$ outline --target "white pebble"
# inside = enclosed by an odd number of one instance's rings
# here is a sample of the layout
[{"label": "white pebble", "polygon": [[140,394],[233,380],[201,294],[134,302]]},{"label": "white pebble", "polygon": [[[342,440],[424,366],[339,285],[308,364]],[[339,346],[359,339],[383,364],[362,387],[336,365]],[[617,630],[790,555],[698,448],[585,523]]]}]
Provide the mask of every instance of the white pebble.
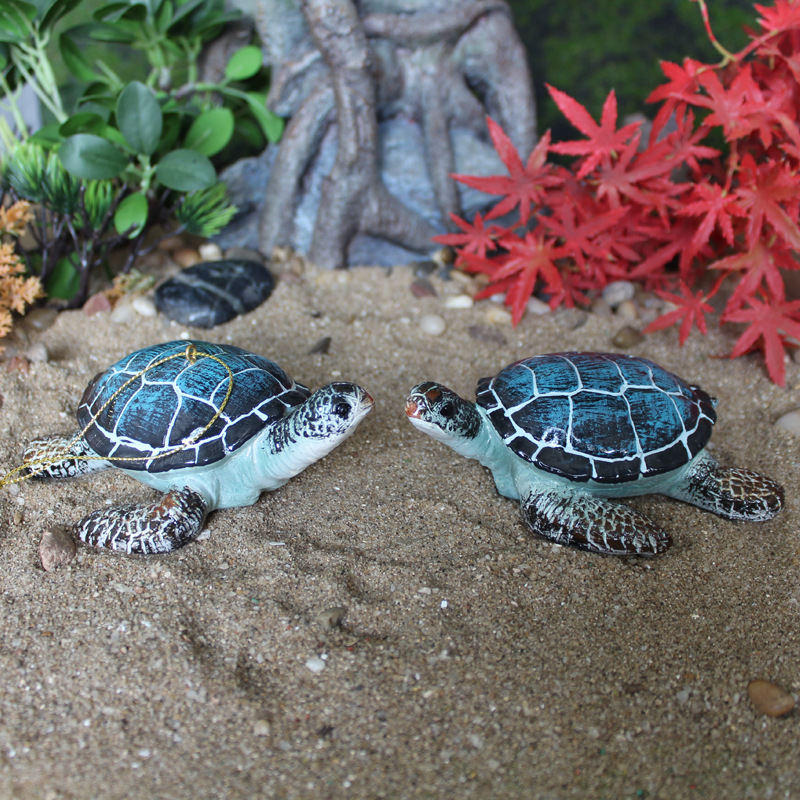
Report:
[{"label": "white pebble", "polygon": [[788,412],[780,417],[776,422],[776,426],[780,427],[795,435],[800,435],[800,408]]},{"label": "white pebble", "polygon": [[445,332],[446,324],[443,318],[434,314],[427,314],[420,317],[419,324],[420,330],[424,333],[433,336],[438,336]]},{"label": "white pebble", "polygon": [[485,318],[488,323],[495,324],[511,324],[512,320],[512,316],[510,312],[503,308],[495,306],[491,306],[486,310]]},{"label": "white pebble", "polygon": [[270,732],[270,727],[269,723],[265,720],[257,720],[253,726],[253,735],[260,737],[268,736]]},{"label": "white pebble", "polygon": [[157,311],[154,302],[149,296],[137,295],[133,300],[131,305],[136,313],[145,317],[152,317],[156,315]]},{"label": "white pebble", "polygon": [[629,281],[616,281],[609,284],[603,289],[602,296],[605,301],[614,309],[624,301],[633,299],[635,292],[635,287],[633,283]]},{"label": "white pebble", "polygon": [[204,262],[205,261],[213,261],[222,259],[222,251],[218,244],[211,242],[206,242],[199,246],[198,251]]},{"label": "white pebble", "polygon": [[118,324],[122,324],[133,321],[136,316],[136,314],[130,301],[127,298],[120,301],[111,312],[109,318],[112,323]]},{"label": "white pebble", "polygon": [[536,297],[532,297],[527,301],[526,308],[527,311],[535,315],[542,315],[550,313],[551,309],[549,305]]},{"label": "white pebble", "polygon": [[47,363],[49,360],[49,353],[46,347],[43,343],[39,342],[32,345],[26,350],[26,354],[29,360],[33,363]]},{"label": "white pebble", "polygon": [[326,663],[324,660],[317,656],[313,656],[305,662],[306,668],[310,670],[312,673],[317,674],[321,673],[325,669]]},{"label": "white pebble", "polygon": [[470,309],[474,304],[473,298],[465,294],[460,294],[447,298],[444,303],[444,307],[450,309]]}]

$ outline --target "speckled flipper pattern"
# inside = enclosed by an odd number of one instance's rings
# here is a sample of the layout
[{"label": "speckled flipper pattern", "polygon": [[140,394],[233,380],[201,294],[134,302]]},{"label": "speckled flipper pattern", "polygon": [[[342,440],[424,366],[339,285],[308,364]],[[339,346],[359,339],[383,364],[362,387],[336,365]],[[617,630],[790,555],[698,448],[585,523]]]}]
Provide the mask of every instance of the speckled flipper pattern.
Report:
[{"label": "speckled flipper pattern", "polygon": [[127,553],[165,553],[181,548],[196,538],[202,529],[208,510],[208,503],[202,495],[188,488],[168,490],[157,502],[102,509],[89,514],[76,524],[74,529],[79,538],[88,544]]},{"label": "speckled flipper pattern", "polygon": [[553,491],[532,494],[521,503],[522,519],[534,533],[564,545],[571,545],[589,551],[613,555],[656,555],[666,550],[670,543],[670,536],[658,527],[644,515],[623,504],[585,495],[578,498],[573,493]]},{"label": "speckled flipper pattern", "polygon": [[683,500],[727,519],[753,521],[765,521],[772,518],[781,511],[784,501],[784,488],[775,481],[747,469],[722,467],[712,458],[707,455],[699,460],[687,477],[685,483],[670,494],[674,498]]}]

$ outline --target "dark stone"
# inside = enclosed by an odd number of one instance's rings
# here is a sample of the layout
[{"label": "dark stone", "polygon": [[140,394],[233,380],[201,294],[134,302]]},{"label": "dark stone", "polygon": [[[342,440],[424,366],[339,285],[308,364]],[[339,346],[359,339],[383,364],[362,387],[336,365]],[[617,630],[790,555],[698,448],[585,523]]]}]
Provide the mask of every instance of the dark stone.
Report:
[{"label": "dark stone", "polygon": [[184,270],[158,287],[155,293],[155,304],[159,311],[171,319],[186,325],[203,328],[210,328],[223,323],[255,308],[268,298],[274,288],[274,280],[270,272],[262,265],[256,262],[243,260],[222,260],[198,264]]}]

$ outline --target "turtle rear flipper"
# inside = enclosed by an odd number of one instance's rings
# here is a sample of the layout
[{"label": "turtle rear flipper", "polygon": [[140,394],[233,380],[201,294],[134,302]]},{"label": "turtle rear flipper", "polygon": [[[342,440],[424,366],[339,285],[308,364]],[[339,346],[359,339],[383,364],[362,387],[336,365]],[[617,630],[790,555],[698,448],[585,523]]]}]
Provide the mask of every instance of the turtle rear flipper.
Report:
[{"label": "turtle rear flipper", "polygon": [[188,488],[168,490],[157,502],[114,507],[93,512],[76,524],[74,529],[79,538],[88,544],[128,553],[162,553],[176,550],[194,540],[199,534],[209,510],[209,504],[202,494]]},{"label": "turtle rear flipper", "polygon": [[78,438],[76,433],[68,436],[56,435],[45,437],[31,441],[23,454],[24,473],[35,479],[70,478],[85,475],[109,468],[111,464],[98,456],[87,444],[83,438]]},{"label": "turtle rear flipper", "polygon": [[530,495],[521,502],[522,519],[533,532],[560,544],[569,545],[590,551],[613,555],[656,555],[666,550],[671,541],[669,535],[644,515],[623,504],[587,495],[552,490]]},{"label": "turtle rear flipper", "polygon": [[679,485],[667,493],[670,497],[687,502],[731,520],[765,521],[772,518],[781,511],[784,501],[784,491],[782,486],[773,480],[747,469],[722,467],[709,454],[705,453],[695,463]]}]

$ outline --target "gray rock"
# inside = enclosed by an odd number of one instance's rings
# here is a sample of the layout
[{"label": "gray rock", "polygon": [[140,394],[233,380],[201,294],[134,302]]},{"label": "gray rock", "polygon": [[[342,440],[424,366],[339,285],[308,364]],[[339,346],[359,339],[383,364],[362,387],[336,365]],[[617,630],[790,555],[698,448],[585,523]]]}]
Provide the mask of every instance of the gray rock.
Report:
[{"label": "gray rock", "polygon": [[223,323],[258,306],[270,296],[274,286],[274,279],[268,270],[260,263],[242,260],[224,260],[198,264],[182,271],[159,286],[155,293],[155,304],[159,311],[168,317],[183,324],[203,328],[210,328]]}]

